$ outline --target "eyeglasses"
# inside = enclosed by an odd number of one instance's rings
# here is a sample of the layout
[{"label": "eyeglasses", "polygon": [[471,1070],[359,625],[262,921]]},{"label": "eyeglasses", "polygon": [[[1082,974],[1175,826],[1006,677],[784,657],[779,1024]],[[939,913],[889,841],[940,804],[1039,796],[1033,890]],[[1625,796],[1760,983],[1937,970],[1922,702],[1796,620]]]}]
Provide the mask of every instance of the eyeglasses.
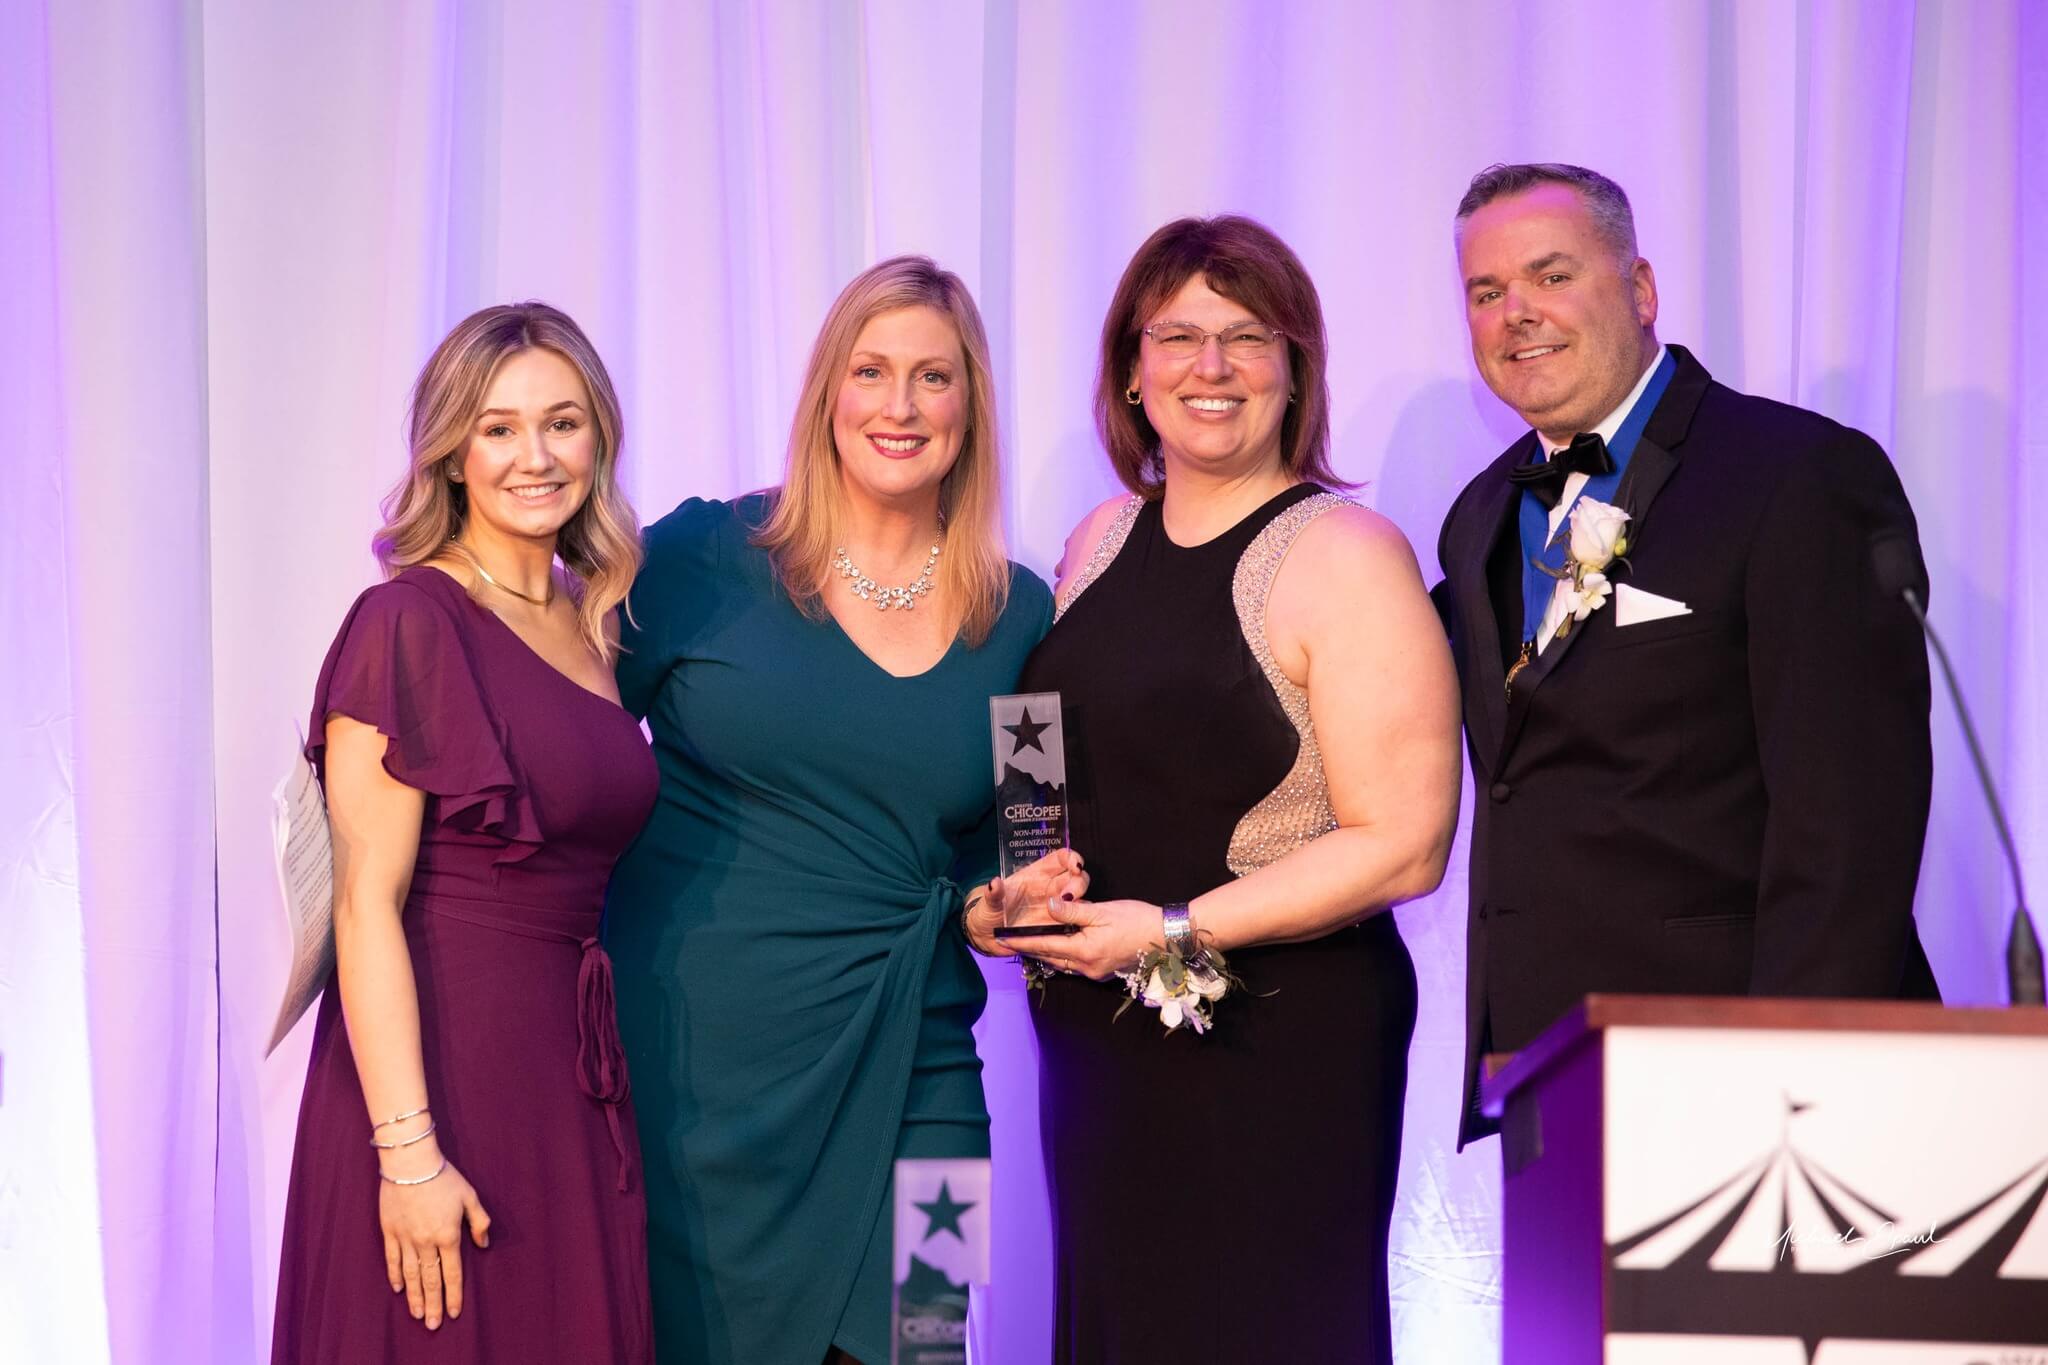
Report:
[{"label": "eyeglasses", "polygon": [[1282,331],[1256,322],[1239,322],[1217,332],[1205,331],[1192,323],[1178,322],[1163,322],[1141,329],[1142,333],[1171,358],[1188,358],[1197,354],[1211,337],[1218,339],[1226,355],[1236,359],[1249,359],[1264,355],[1273,344],[1285,335]]}]

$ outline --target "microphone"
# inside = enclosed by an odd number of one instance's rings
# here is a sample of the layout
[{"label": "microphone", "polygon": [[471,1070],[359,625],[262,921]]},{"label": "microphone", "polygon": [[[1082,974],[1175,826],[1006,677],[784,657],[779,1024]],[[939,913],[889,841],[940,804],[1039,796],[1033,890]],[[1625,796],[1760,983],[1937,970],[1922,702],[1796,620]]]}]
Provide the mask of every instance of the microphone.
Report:
[{"label": "microphone", "polygon": [[2020,862],[1997,791],[1945,647],[1926,615],[1924,604],[1926,588],[1916,544],[1909,532],[1893,526],[1873,534],[1870,545],[1871,561],[1878,587],[1886,597],[1904,601],[1925,634],[1938,661],[1991,816],[1993,826],[2009,867],[2017,902],[2008,935],[2006,954],[2010,1001],[2014,1006],[2044,1004],[2043,962],[2040,946],[2027,905]]}]

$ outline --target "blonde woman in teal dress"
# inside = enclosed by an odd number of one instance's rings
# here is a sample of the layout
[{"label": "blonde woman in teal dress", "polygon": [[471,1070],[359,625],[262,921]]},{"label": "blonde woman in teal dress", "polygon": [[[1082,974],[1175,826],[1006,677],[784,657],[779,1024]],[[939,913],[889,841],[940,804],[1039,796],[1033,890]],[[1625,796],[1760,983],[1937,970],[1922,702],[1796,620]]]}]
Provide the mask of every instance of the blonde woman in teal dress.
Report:
[{"label": "blonde woman in teal dress", "polygon": [[[647,1173],[651,1275],[659,1359],[672,1365],[887,1365],[891,1167],[897,1157],[986,1157],[989,1125],[971,1031],[986,994],[961,928],[970,900],[981,931],[994,859],[988,697],[1009,691],[1052,616],[1046,584],[1003,555],[995,423],[985,332],[965,286],[923,257],[886,260],[851,281],[834,304],[811,353],[781,487],[728,503],[691,499],[650,528],[617,674],[624,706],[649,720],[662,781],[655,813],[612,880],[607,931]],[[1029,886],[1030,897],[1085,892],[1077,860],[1061,854]]]}]

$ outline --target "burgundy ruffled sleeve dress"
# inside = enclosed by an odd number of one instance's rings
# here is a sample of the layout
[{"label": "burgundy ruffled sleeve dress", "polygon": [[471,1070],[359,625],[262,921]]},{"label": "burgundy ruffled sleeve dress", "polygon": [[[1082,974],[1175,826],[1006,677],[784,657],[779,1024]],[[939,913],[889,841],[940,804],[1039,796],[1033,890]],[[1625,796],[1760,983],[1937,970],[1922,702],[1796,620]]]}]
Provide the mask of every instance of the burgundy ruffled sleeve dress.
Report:
[{"label": "burgundy ruffled sleeve dress", "polygon": [[419,566],[363,593],[349,613],[323,665],[312,707],[309,754],[324,779],[324,721],[339,712],[387,735],[386,769],[427,796],[422,831],[403,922],[416,980],[426,1085],[441,1150],[472,1184],[491,1219],[489,1248],[463,1241],[464,1313],[430,1333],[387,1284],[378,1218],[379,1174],[362,1094],[334,983],[322,998],[303,1097],[285,1221],[272,1358],[276,1365],[466,1362],[652,1361],[645,1216],[638,1147],[614,1016],[609,962],[596,937],[610,868],[645,823],[657,790],[656,768],[637,724],[625,711],[558,672],[444,572]]}]

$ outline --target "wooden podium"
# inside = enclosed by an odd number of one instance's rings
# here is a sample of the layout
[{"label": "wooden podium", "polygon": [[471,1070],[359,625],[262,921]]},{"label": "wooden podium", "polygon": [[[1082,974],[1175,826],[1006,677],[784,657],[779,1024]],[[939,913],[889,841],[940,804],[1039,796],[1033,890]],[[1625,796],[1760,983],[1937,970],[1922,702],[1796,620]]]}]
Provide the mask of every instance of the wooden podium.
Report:
[{"label": "wooden podium", "polygon": [[1512,1058],[1489,1059],[1481,1103],[1504,1127],[1504,1365],[2048,1365],[2048,1011],[1947,1008],[1915,1003],[1593,995]]}]

